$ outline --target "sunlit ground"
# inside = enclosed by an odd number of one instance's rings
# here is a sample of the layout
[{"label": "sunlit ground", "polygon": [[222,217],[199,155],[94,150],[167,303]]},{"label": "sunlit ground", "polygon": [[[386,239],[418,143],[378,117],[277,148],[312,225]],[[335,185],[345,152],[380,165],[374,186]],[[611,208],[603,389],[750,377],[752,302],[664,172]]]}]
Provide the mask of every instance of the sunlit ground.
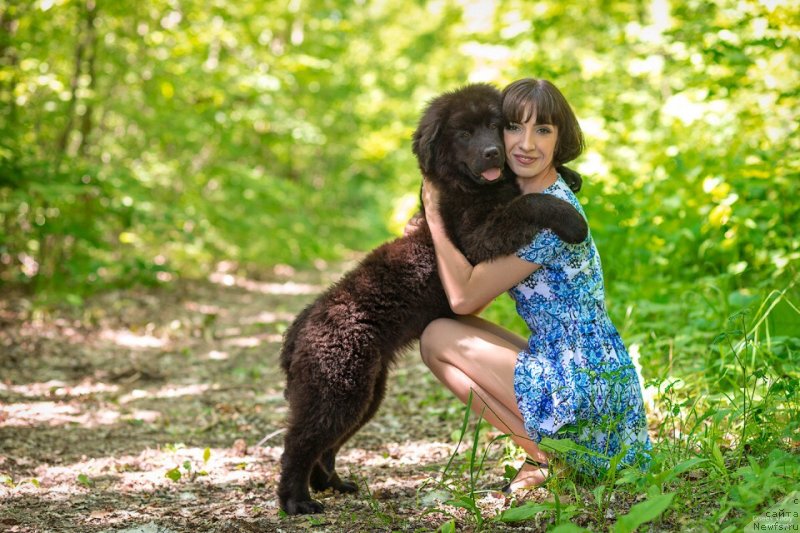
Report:
[{"label": "sunlit ground", "polygon": [[[193,523],[201,516],[277,520],[276,485],[286,409],[277,357],[283,329],[323,284],[280,280],[256,281],[221,273],[204,284],[184,287],[170,296],[145,293],[113,294],[88,303],[79,318],[45,317],[24,321],[4,307],[3,316],[16,321],[11,328],[0,329],[0,342],[12,348],[0,392],[0,496],[8,505],[3,524],[80,528],[120,526],[169,516]],[[418,380],[426,374],[414,356],[397,368],[397,399],[389,397],[383,411],[348,444],[338,458],[340,473],[363,484],[375,499],[416,499],[419,488],[432,484],[438,470],[454,450],[449,436],[455,427],[426,419],[430,410],[447,410],[446,405],[415,406],[424,392]],[[366,504],[364,499],[328,495],[323,498],[332,506]],[[23,510],[33,505],[45,510],[33,521]]]}]

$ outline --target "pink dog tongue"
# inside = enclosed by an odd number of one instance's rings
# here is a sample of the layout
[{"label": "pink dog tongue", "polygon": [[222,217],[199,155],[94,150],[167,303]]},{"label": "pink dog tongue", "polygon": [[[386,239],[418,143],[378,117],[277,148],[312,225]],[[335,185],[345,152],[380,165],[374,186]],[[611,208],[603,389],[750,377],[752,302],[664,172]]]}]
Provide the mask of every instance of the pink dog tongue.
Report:
[{"label": "pink dog tongue", "polygon": [[499,178],[501,174],[501,169],[497,168],[491,168],[493,169],[488,169],[482,173],[482,177],[489,181],[493,181]]}]

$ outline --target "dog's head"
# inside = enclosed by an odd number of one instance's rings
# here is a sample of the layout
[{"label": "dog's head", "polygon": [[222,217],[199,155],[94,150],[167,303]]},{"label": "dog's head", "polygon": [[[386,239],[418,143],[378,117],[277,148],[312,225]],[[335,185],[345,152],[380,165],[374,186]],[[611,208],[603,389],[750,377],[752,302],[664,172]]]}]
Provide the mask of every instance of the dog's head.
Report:
[{"label": "dog's head", "polygon": [[439,185],[448,186],[454,183],[440,183],[445,176],[459,176],[457,186],[468,187],[498,182],[502,179],[505,160],[503,140],[503,122],[501,108],[501,93],[489,84],[473,84],[441,95],[430,102],[425,111],[413,136],[412,148],[424,176]]}]

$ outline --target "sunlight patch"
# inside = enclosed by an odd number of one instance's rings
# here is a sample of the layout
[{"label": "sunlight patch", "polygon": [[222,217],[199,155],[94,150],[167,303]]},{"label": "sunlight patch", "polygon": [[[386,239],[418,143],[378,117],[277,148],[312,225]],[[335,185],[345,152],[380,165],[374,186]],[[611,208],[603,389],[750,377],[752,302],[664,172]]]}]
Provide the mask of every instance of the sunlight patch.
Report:
[{"label": "sunlight patch", "polygon": [[199,302],[187,302],[183,305],[186,309],[191,311],[209,315],[222,315],[226,314],[226,309],[215,305],[198,303]]},{"label": "sunlight patch", "polygon": [[42,383],[30,383],[22,385],[7,385],[0,382],[0,391],[8,391],[28,397],[55,396],[79,396],[100,393],[117,392],[120,386],[101,383],[94,383],[89,380],[83,380],[79,384],[71,386],[64,382],[59,380],[52,380]]},{"label": "sunlight patch", "polygon": [[167,342],[163,340],[150,335],[138,335],[128,330],[104,330],[101,335],[101,339],[113,342],[118,345],[130,348],[136,348],[140,349],[147,348],[162,348],[166,346]]},{"label": "sunlight patch", "polygon": [[270,324],[278,322],[288,322],[294,319],[295,314],[286,312],[276,312],[264,311],[255,316],[250,317],[237,321],[242,324]]},{"label": "sunlight patch", "polygon": [[280,343],[282,340],[282,335],[278,334],[263,334],[254,336],[240,337],[225,340],[224,343],[230,346],[245,348],[250,348],[257,347],[264,343]]},{"label": "sunlight patch", "polygon": [[207,359],[212,360],[228,360],[229,356],[228,352],[224,351],[212,350],[207,354]]},{"label": "sunlight patch", "polygon": [[197,395],[203,394],[212,387],[208,384],[194,384],[183,386],[168,385],[157,391],[136,389],[119,398],[119,403],[128,403],[132,401],[143,399],[151,399],[155,398],[160,399],[175,398],[184,396]]},{"label": "sunlight patch", "polygon": [[322,291],[322,286],[303,283],[296,283],[291,281],[283,283],[265,282],[259,282],[227,273],[215,272],[210,275],[208,279],[213,283],[228,286],[235,286],[252,292],[256,292],[265,294],[286,295],[301,295],[316,294]]},{"label": "sunlight patch", "polygon": [[50,402],[35,402],[33,403],[17,403],[5,406],[2,411],[4,420],[0,423],[0,427],[17,426],[15,427],[46,426],[51,427],[70,424],[77,424],[88,429],[102,425],[110,425],[119,421],[121,415],[118,411],[109,409],[95,409],[91,412],[83,412],[79,406],[64,403]]},{"label": "sunlight patch", "polygon": [[370,450],[362,448],[353,448],[336,456],[343,463],[352,463],[364,466],[374,467],[404,465],[420,465],[444,460],[453,453],[453,445],[449,443],[422,441],[408,441],[401,443],[387,443],[384,450]]}]

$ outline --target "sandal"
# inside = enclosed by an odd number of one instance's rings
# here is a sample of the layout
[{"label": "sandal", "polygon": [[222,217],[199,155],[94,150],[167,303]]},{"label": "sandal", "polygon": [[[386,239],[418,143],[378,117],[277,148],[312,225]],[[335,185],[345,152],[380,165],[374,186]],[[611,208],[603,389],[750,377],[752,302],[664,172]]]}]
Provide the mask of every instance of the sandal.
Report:
[{"label": "sandal", "polygon": [[512,485],[519,475],[522,473],[526,466],[532,466],[536,467],[540,470],[546,470],[548,471],[543,481],[533,486],[524,488],[533,488],[542,485],[550,476],[548,463],[543,463],[535,460],[527,456],[526,459],[513,478],[505,485],[500,489],[503,493],[508,495],[513,492],[511,488]]}]

